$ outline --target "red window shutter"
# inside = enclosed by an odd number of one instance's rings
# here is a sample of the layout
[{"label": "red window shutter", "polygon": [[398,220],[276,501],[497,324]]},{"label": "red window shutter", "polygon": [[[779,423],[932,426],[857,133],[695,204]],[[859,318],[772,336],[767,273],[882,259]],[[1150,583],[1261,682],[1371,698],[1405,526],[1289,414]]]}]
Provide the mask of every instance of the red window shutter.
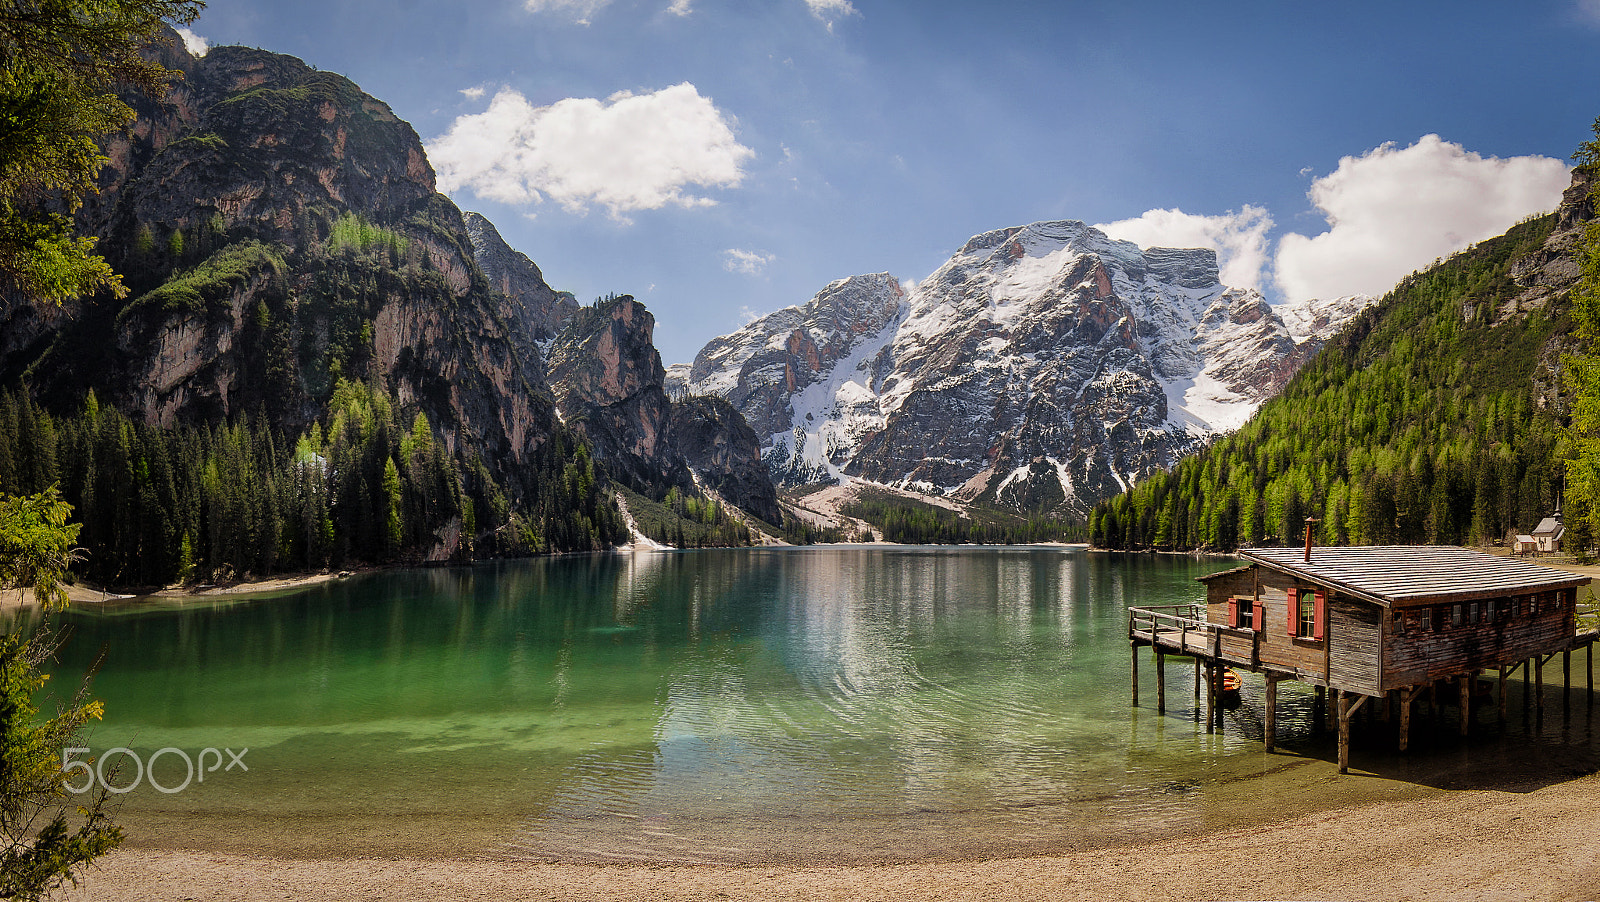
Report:
[{"label": "red window shutter", "polygon": [[1266,608],[1257,600],[1252,603],[1252,622],[1251,627],[1253,631],[1260,632],[1264,630],[1266,617]]},{"label": "red window shutter", "polygon": [[1299,625],[1299,589],[1290,587],[1287,591],[1287,629],[1289,637],[1297,637]]},{"label": "red window shutter", "polygon": [[1237,628],[1239,623],[1238,598],[1229,598],[1227,603],[1228,609],[1228,626],[1231,628]]},{"label": "red window shutter", "polygon": [[1326,603],[1325,592],[1318,590],[1314,596],[1314,639],[1319,640],[1324,639],[1326,630]]}]

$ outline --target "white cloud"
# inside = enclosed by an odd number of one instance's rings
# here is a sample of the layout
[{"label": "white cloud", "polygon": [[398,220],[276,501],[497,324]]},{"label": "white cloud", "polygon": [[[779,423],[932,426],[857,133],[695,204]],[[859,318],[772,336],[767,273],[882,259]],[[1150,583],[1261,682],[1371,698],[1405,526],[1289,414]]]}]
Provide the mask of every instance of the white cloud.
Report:
[{"label": "white cloud", "polygon": [[609,4],[610,0],[525,0],[524,6],[527,11],[534,13],[548,13],[571,17],[577,24],[588,25],[593,15],[601,9]]},{"label": "white cloud", "polygon": [[733,118],[720,111],[688,82],[644,95],[623,91],[604,99],[570,98],[539,108],[513,89],[500,89],[484,113],[458,117],[447,133],[426,146],[442,192],[470,189],[477,197],[517,205],[538,204],[549,198],[570,212],[583,213],[592,205],[601,206],[619,220],[629,211],[714,205],[715,200],[689,192],[689,187],[724,188],[737,186],[754,151],[738,143],[733,131]]},{"label": "white cloud", "polygon": [[835,21],[859,13],[849,0],[804,0],[812,15],[825,24],[831,34]]},{"label": "white cloud", "polygon": [[760,275],[776,258],[774,254],[738,249],[729,249],[723,252],[724,259],[723,266],[726,271],[751,275]]},{"label": "white cloud", "polygon": [[208,40],[186,27],[179,27],[175,29],[182,39],[185,47],[190,54],[196,57],[203,57],[208,52],[210,45]]},{"label": "white cloud", "polygon": [[738,311],[738,315],[742,325],[746,325],[759,319],[765,315],[756,311],[748,305],[742,305]]},{"label": "white cloud", "polygon": [[692,0],[674,0],[666,11],[671,14],[683,17],[690,15],[692,11]]},{"label": "white cloud", "polygon": [[1565,162],[1545,157],[1486,158],[1429,134],[1405,149],[1389,142],[1359,157],[1343,157],[1336,171],[1314,181],[1308,195],[1330,226],[1315,238],[1292,233],[1279,240],[1274,275],[1286,301],[1355,294],[1381,295],[1408,273],[1475,242],[1497,235],[1529,215],[1554,208],[1571,178]]},{"label": "white cloud", "polygon": [[460,93],[470,100],[477,100],[482,98],[486,93],[486,88],[481,85],[460,89]]},{"label": "white cloud", "polygon": [[1600,25],[1600,0],[1578,0],[1576,5],[1579,19],[1591,25]]},{"label": "white cloud", "polygon": [[1212,216],[1185,213],[1179,209],[1149,210],[1139,217],[1095,226],[1111,237],[1131,241],[1143,247],[1210,248],[1217,251],[1221,282],[1231,287],[1260,288],[1269,256],[1267,233],[1273,226],[1273,220],[1266,209],[1246,204],[1238,211]]}]

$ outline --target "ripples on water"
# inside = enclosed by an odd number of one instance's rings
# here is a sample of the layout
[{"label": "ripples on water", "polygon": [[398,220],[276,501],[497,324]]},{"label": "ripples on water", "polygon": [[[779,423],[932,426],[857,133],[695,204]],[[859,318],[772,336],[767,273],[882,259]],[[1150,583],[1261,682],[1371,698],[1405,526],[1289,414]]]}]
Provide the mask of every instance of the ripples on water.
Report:
[{"label": "ripples on water", "polygon": [[[1245,704],[1220,735],[1199,730],[1191,667],[1169,658],[1167,715],[1130,707],[1125,607],[1200,599],[1195,577],[1229,562],[1091,555],[1057,549],[855,549],[725,551],[548,559],[455,569],[374,574],[274,599],[76,611],[61,666],[69,674],[106,646],[109,661],[96,686],[109,708],[93,747],[249,747],[249,774],[224,774],[181,794],[129,793],[123,817],[138,838],[141,822],[165,844],[314,849],[318,838],[285,839],[285,824],[366,825],[323,851],[380,854],[397,848],[603,860],[758,861],[786,858],[848,860],[1031,852],[1159,834],[1238,817],[1240,780],[1270,794],[1273,772],[1326,765],[1328,743],[1311,735],[1311,693],[1286,684],[1279,700],[1283,756],[1261,752],[1258,685],[1247,679]],[[1548,741],[1580,771],[1594,758],[1586,722]],[[1375,758],[1412,779],[1441,771],[1424,738],[1420,754]],[[1499,748],[1491,735],[1472,748],[1465,781]],[[203,836],[218,811],[230,816],[227,836]],[[1145,701],[1153,702],[1153,668],[1146,669]]]}]

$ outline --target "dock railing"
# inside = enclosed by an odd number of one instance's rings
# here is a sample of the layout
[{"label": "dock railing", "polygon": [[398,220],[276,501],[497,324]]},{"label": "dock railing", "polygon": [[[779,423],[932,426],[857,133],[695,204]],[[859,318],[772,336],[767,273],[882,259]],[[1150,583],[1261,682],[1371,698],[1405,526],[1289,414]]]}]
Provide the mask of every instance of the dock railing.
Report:
[{"label": "dock railing", "polygon": [[1189,604],[1129,608],[1129,639],[1144,640],[1154,645],[1188,653],[1215,654],[1221,625],[1207,622],[1205,605]]}]

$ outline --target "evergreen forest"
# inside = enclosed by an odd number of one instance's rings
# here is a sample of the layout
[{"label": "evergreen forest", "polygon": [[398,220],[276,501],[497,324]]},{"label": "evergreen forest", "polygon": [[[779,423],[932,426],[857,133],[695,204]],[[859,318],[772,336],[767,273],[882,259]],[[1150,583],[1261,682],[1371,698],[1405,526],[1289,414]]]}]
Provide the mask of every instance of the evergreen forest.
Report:
[{"label": "evergreen forest", "polygon": [[1315,518],[1315,540],[1324,544],[1471,544],[1500,541],[1512,533],[1530,531],[1555,509],[1563,488],[1564,427],[1560,358],[1572,346],[1572,299],[1563,293],[1536,309],[1519,309],[1512,267],[1542,246],[1557,221],[1552,214],[1523,221],[1499,238],[1484,241],[1405,279],[1343,329],[1240,429],[1091,511],[1090,542],[1109,549],[1233,549],[1242,545],[1293,544],[1301,538],[1307,518]]},{"label": "evergreen forest", "polygon": [[1071,524],[1052,517],[1023,515],[1009,511],[973,506],[960,513],[945,507],[884,492],[863,491],[855,502],[840,509],[845,515],[865,521],[878,529],[886,541],[910,544],[1026,544],[1048,542],[1080,541],[1085,533],[1081,524]]},{"label": "evergreen forest", "polygon": [[627,530],[585,447],[561,429],[541,447],[532,473],[533,498],[514,506],[480,460],[460,463],[446,453],[423,413],[401,423],[393,399],[369,385],[340,380],[322,418],[297,437],[279,434],[262,415],[209,426],[152,427],[131,419],[88,394],[81,413],[56,417],[34,403],[26,393],[0,392],[0,487],[23,496],[56,487],[83,527],[78,539],[86,553],[75,570],[97,584],[147,588],[179,582],[203,582],[367,563],[456,559],[487,555],[599,549],[621,542]]}]

